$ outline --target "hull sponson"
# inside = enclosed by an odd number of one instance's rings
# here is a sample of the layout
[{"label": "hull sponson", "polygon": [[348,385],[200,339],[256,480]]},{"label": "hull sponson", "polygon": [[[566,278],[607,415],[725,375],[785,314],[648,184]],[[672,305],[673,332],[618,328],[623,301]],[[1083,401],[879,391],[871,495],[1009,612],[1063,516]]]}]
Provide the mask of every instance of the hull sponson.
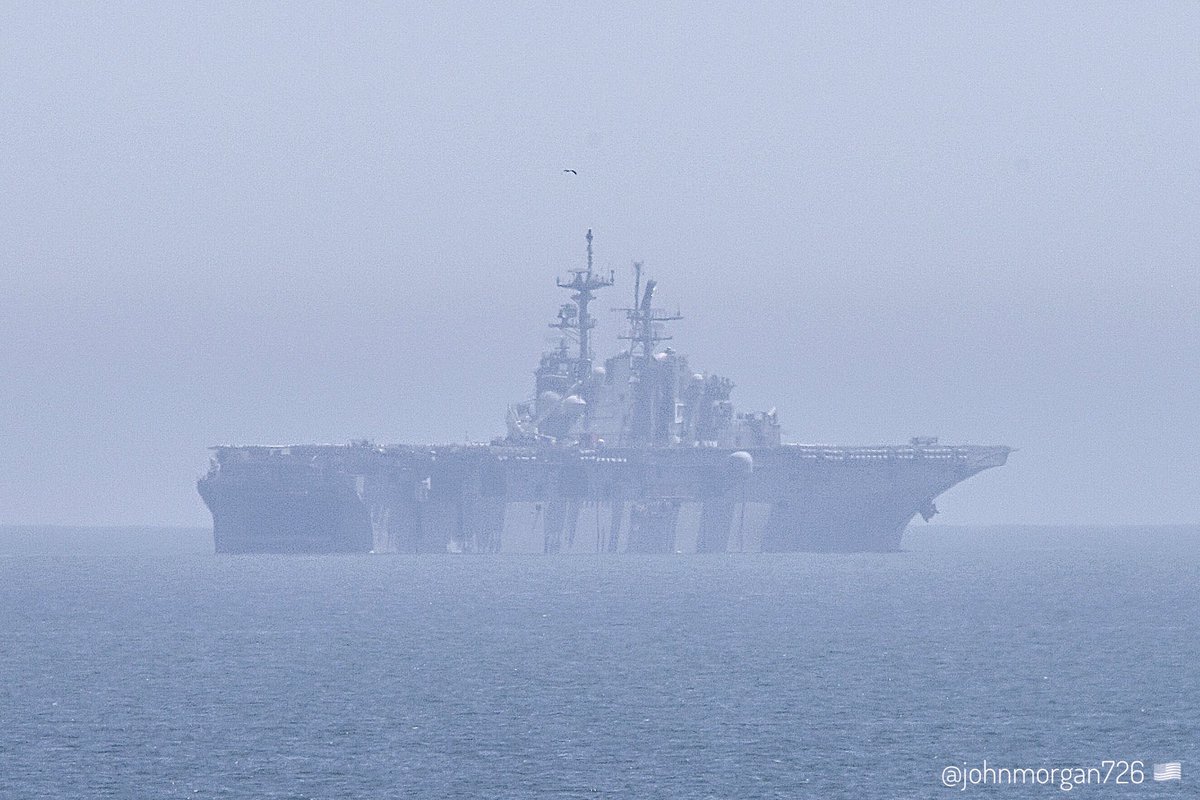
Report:
[{"label": "hull sponson", "polygon": [[931,515],[935,497],[980,471],[1004,464],[1011,449],[998,446],[837,447],[793,445],[748,450],[749,458],[721,448],[608,448],[596,450],[483,446],[333,446],[217,447],[213,467],[197,486],[213,517],[217,552],[564,552],[891,551],[899,548],[905,528],[916,514]]}]

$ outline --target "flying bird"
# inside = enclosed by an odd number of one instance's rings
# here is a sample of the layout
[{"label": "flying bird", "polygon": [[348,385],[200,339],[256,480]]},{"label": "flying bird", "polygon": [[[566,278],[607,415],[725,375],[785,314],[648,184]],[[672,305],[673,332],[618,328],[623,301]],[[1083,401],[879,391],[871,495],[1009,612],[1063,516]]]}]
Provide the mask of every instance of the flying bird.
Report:
[{"label": "flying bird", "polygon": [[577,170],[573,169],[564,169],[563,172],[565,173],[569,173],[577,175]]}]

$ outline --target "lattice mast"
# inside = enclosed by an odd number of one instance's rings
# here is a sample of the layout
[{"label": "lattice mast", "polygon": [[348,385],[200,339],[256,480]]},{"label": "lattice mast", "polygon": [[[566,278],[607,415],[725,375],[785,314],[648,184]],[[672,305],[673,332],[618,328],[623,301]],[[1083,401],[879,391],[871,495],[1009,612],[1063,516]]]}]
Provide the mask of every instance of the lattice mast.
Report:
[{"label": "lattice mast", "polygon": [[644,294],[641,289],[643,262],[634,262],[635,279],[633,307],[616,310],[624,311],[630,324],[629,332],[618,338],[631,341],[630,356],[633,357],[635,348],[640,346],[644,360],[652,358],[660,342],[670,340],[672,337],[664,333],[664,323],[681,320],[683,316],[677,311],[673,313],[652,307],[656,281],[652,279],[646,281]]},{"label": "lattice mast", "polygon": [[549,327],[574,332],[578,343],[578,355],[576,361],[576,380],[584,380],[590,375],[592,362],[589,332],[595,325],[595,320],[590,313],[589,306],[597,290],[610,286],[615,282],[612,272],[606,277],[593,273],[592,229],[588,229],[586,237],[587,245],[587,255],[586,268],[570,269],[571,278],[566,281],[560,278],[556,279],[556,286],[573,292],[571,297],[574,307],[569,304],[563,306],[560,310],[557,322],[551,323]]}]

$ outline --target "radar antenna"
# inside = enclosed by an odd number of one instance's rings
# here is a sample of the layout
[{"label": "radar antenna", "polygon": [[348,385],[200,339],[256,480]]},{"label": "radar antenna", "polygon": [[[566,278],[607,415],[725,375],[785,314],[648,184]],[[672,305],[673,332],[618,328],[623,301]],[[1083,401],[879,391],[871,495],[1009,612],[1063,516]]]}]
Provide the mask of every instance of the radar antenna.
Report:
[{"label": "radar antenna", "polygon": [[556,279],[556,286],[573,292],[571,299],[575,306],[565,305],[560,309],[558,321],[550,324],[550,327],[574,332],[578,342],[578,355],[576,361],[576,379],[583,380],[591,374],[590,330],[595,327],[595,320],[589,312],[589,305],[597,290],[610,286],[615,282],[612,272],[606,277],[593,273],[592,229],[588,229],[586,237],[587,245],[587,268],[570,269],[571,278],[565,281],[560,278]]},{"label": "radar antenna", "polygon": [[624,311],[630,324],[629,332],[618,337],[631,342],[630,354],[632,358],[634,347],[640,346],[643,358],[650,359],[654,354],[658,343],[673,338],[664,333],[664,323],[684,319],[679,312],[671,313],[652,306],[656,281],[652,279],[646,281],[644,293],[641,292],[642,262],[634,262],[635,279],[634,302],[633,307],[615,310]]}]

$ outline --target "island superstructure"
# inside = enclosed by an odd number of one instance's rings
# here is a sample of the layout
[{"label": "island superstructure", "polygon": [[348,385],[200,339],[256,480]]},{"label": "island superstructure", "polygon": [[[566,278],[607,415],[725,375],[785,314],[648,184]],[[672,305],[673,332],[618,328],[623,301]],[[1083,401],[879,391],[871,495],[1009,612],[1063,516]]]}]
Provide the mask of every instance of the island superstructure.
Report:
[{"label": "island superstructure", "polygon": [[281,552],[481,552],[561,552],[894,551],[913,517],[932,518],[937,496],[976,473],[1006,463],[1010,447],[944,444],[931,437],[917,437],[902,445],[854,446],[783,444],[776,411],[735,412],[730,379],[691,369],[687,357],[671,348],[665,325],[681,317],[655,306],[656,281],[642,281],[642,266],[636,263],[632,305],[622,310],[628,323],[623,351],[598,363],[592,354],[593,300],[615,280],[593,268],[592,233],[588,230],[586,262],[555,282],[570,294],[551,326],[562,335],[556,347],[543,354],[535,371],[533,396],[508,408],[506,435],[487,444],[427,445],[377,445],[367,440],[344,445],[218,446],[197,488],[212,513],[216,551],[226,553]]}]

